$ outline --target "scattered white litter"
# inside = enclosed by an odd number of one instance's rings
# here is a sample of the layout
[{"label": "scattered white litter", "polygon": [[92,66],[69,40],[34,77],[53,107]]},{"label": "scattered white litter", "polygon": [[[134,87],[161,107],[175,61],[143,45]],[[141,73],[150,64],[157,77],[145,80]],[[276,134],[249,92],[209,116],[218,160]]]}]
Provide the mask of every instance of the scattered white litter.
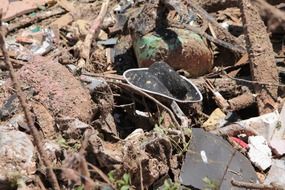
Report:
[{"label": "scattered white litter", "polygon": [[266,140],[263,136],[250,136],[248,140],[249,146],[248,156],[252,163],[257,167],[262,170],[265,170],[271,166],[272,162],[272,156],[271,149],[270,149]]}]

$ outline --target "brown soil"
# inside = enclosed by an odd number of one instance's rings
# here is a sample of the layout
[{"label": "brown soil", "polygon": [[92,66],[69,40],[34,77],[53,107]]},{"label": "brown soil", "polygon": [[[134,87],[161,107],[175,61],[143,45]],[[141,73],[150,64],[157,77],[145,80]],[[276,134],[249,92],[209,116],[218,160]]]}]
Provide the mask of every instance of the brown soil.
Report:
[{"label": "brown soil", "polygon": [[[74,117],[79,119],[83,121],[90,121],[92,117],[92,103],[90,95],[88,91],[82,87],[81,83],[63,66],[58,63],[43,57],[39,57],[34,59],[32,63],[24,66],[17,72],[18,76],[22,83],[22,87],[24,88],[26,93],[30,95],[31,91],[33,95],[32,99],[39,102],[52,113],[53,116],[65,116]],[[2,100],[0,98],[0,106],[4,103],[2,101],[9,96],[11,92],[11,83],[9,79],[4,85],[3,90],[7,92]]]}]

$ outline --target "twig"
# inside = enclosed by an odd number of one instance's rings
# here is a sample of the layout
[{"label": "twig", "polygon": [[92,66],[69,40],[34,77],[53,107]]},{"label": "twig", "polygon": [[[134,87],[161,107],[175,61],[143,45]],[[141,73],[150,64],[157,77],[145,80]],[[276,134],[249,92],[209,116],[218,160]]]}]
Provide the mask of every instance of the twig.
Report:
[{"label": "twig", "polygon": [[60,15],[66,12],[66,11],[60,8],[58,8],[50,11],[46,11],[42,13],[38,13],[35,17],[31,17],[25,18],[16,23],[12,24],[11,23],[8,27],[8,32],[11,32],[18,29],[26,26],[31,25],[37,22],[44,20],[53,16]]},{"label": "twig", "polygon": [[[235,79],[229,78],[217,78],[213,79],[207,79],[210,81],[215,84],[216,89],[219,91],[228,92],[228,93],[236,95],[235,93],[237,90],[236,86],[238,86],[238,84],[239,83],[235,82]],[[118,81],[126,82],[123,76],[115,74],[109,74],[95,73],[91,73],[85,72],[84,71],[83,76],[101,77],[103,78],[108,82],[115,80],[120,80]],[[201,93],[205,93],[207,86],[204,79],[203,78],[200,78],[196,79],[191,79],[191,80],[197,87],[201,92]],[[252,89],[252,81],[247,81],[247,80],[243,82],[241,80],[242,85],[246,86],[250,89]]]},{"label": "twig", "polygon": [[224,75],[233,80],[239,81],[241,82],[253,84],[257,85],[270,86],[285,87],[285,85],[281,84],[267,82],[261,81],[255,81],[243,79],[232,77],[228,75],[228,74],[223,71],[223,75]]},{"label": "twig", "polygon": [[217,38],[216,34],[213,28],[211,23],[207,24],[209,25],[209,29],[211,33],[214,38]]},{"label": "twig", "polygon": [[99,77],[111,79],[125,81],[124,77],[120,75],[114,74],[94,73],[85,72],[81,74],[84,75],[94,77]]},{"label": "twig", "polygon": [[175,125],[179,130],[181,126],[180,125],[176,119],[174,113],[167,107],[150,95],[144,92],[139,89],[132,86],[128,84],[122,83],[121,82],[107,81],[113,83],[121,87],[126,88],[132,89],[135,93],[139,94],[146,97],[150,99],[158,105],[167,111],[171,117]]},{"label": "twig", "polygon": [[83,48],[81,51],[81,58],[83,58],[85,62],[86,63],[90,62],[89,61],[92,41],[98,36],[101,28],[102,23],[104,18],[107,13],[108,8],[110,1],[111,0],[106,0],[102,5],[100,12],[96,19],[93,22],[90,29],[88,34],[87,34],[83,44]]},{"label": "twig", "polygon": [[36,176],[35,179],[36,183],[37,183],[41,190],[46,190],[45,186],[44,186],[42,181],[39,176]]},{"label": "twig", "polygon": [[92,189],[96,189],[95,188],[97,185],[91,178],[80,174],[79,172],[74,170],[75,169],[69,168],[54,168],[54,169],[62,171],[62,176],[63,176],[67,179],[69,180],[76,181],[79,176],[82,182],[83,181],[88,181],[89,184],[92,185]]},{"label": "twig", "polygon": [[250,189],[260,189],[275,190],[284,190],[284,188],[280,187],[276,187],[272,185],[260,184],[251,183],[247,182],[239,181],[232,179],[231,182],[233,185],[238,187]]},{"label": "twig", "polygon": [[141,190],[144,190],[143,179],[142,163],[140,159],[138,157],[137,161],[139,166],[140,174],[140,182]]},{"label": "twig", "polygon": [[[9,71],[10,76],[18,98],[24,112],[24,113],[28,126],[30,126],[30,130],[34,140],[33,142],[37,149],[42,160],[44,164],[47,168],[48,176],[54,190],[60,190],[60,188],[55,174],[51,168],[51,164],[50,160],[46,157],[46,154],[43,148],[43,144],[39,135],[38,131],[35,126],[30,112],[28,104],[27,104],[25,96],[21,88],[20,81],[19,81],[17,76],[10,61],[5,45],[5,41],[4,37],[1,32],[0,37],[0,43],[1,49],[3,53],[4,59],[5,64],[6,64]],[[0,9],[0,28],[2,31],[2,13]]]},{"label": "twig", "polygon": [[81,156],[85,156],[84,155],[86,151],[86,149],[88,145],[88,141],[92,133],[93,128],[89,128],[91,129],[86,129],[86,131],[84,133],[83,137],[83,141],[81,143],[81,147],[79,151],[79,153]]},{"label": "twig", "polygon": [[211,92],[213,93],[214,97],[215,100],[219,108],[224,111],[228,111],[227,110],[230,106],[226,99],[218,92],[220,91],[217,91],[212,83],[207,79],[205,79],[206,85]]},{"label": "twig", "polygon": [[113,183],[109,180],[108,176],[97,167],[89,163],[88,164],[100,177],[114,189],[116,189]]},{"label": "twig", "polygon": [[[80,158],[79,156],[80,162],[80,170],[82,175],[88,178],[90,178],[90,173],[88,169],[88,164],[85,158],[79,154]],[[90,190],[94,189],[94,182],[90,182],[89,180],[84,180],[84,186],[86,190]]]}]

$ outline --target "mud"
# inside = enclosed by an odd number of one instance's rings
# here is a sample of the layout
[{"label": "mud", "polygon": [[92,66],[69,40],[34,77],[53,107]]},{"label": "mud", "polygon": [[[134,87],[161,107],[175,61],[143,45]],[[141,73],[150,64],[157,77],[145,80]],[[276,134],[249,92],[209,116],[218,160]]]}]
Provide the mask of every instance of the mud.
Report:
[{"label": "mud", "polygon": [[[90,95],[88,90],[84,89],[80,82],[75,78],[72,75],[68,70],[68,69],[58,63],[53,61],[46,58],[35,58],[31,64],[28,64],[23,67],[17,72],[18,76],[22,83],[22,87],[32,100],[40,102],[46,109],[50,111],[52,115],[56,117],[67,116],[77,118],[83,121],[90,121],[92,117],[92,103]],[[2,105],[4,100],[10,96],[12,92],[11,83],[9,79],[3,86],[3,91],[7,93],[5,93],[0,100],[0,105]]]}]

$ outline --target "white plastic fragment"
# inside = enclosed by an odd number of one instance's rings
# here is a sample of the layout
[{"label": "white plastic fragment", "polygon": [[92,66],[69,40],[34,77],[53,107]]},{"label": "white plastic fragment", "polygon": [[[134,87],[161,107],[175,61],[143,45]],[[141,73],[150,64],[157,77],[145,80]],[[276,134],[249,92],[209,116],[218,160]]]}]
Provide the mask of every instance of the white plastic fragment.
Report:
[{"label": "white plastic fragment", "polygon": [[150,113],[148,112],[144,112],[139,110],[135,110],[135,112],[138,116],[145,117],[150,117]]},{"label": "white plastic fragment", "polygon": [[272,139],[276,137],[277,127],[277,126],[279,122],[280,115],[279,115],[278,111],[274,111],[274,112],[266,114],[263,115],[258,117],[254,117],[249,119],[238,122],[238,123],[246,129],[247,128],[254,129],[252,130],[256,131],[259,136],[263,136],[268,142]]},{"label": "white plastic fragment", "polygon": [[228,29],[230,25],[226,22],[224,22],[220,24],[223,28]]},{"label": "white plastic fragment", "polygon": [[208,161],[206,153],[203,149],[200,153],[202,159],[204,163],[208,163]]},{"label": "white plastic fragment", "polygon": [[266,140],[263,136],[250,136],[248,140],[249,147],[248,156],[252,163],[261,170],[263,170],[263,171],[270,167],[272,163],[272,156],[271,149],[270,149]]},{"label": "white plastic fragment", "polygon": [[44,35],[44,41],[40,45],[36,43],[33,44],[31,50],[32,53],[33,51],[33,54],[38,55],[44,55],[50,51],[52,50],[53,46],[53,40],[55,37],[55,36],[54,32],[50,29],[43,29]]}]

